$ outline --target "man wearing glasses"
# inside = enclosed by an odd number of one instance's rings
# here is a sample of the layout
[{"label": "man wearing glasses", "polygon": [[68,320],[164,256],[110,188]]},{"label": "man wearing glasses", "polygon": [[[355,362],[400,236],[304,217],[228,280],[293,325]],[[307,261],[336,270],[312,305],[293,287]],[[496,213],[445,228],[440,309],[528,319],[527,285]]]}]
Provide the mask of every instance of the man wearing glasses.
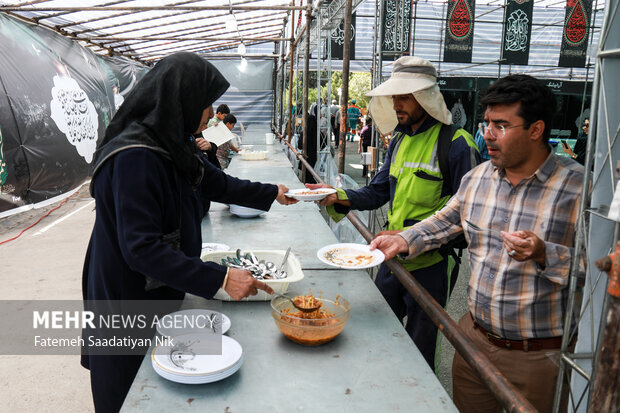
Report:
[{"label": "man wearing glasses", "polygon": [[[400,234],[377,237],[371,244],[371,248],[379,248],[390,258],[401,252],[411,257],[437,247],[462,233],[467,238],[471,273],[469,288],[469,312],[458,322],[464,333],[480,351],[484,352],[508,380],[541,412],[551,411],[558,368],[557,362],[564,330],[564,319],[567,303],[570,266],[573,259],[576,222],[584,173],[582,166],[568,158],[555,156],[548,143],[555,106],[554,94],[543,83],[528,75],[511,75],[498,80],[487,91],[481,101],[485,108],[485,123],[484,135],[490,159],[465,175],[455,196],[437,213]],[[499,412],[502,406],[458,353],[453,360],[453,379],[454,401],[460,412]]]}]

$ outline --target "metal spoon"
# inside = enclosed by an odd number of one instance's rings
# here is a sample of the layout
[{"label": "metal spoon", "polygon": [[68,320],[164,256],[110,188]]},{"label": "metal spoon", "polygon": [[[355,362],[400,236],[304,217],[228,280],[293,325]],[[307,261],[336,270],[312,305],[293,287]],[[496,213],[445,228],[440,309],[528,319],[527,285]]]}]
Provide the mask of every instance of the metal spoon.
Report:
[{"label": "metal spoon", "polygon": [[286,251],[282,262],[278,270],[280,272],[282,272],[283,269],[289,255],[291,250],[291,247],[288,247]]},{"label": "metal spoon", "polygon": [[500,231],[487,228],[482,228],[477,225],[473,223],[468,220],[465,220],[465,221],[470,227],[476,231],[481,232],[487,232],[493,234],[493,233],[500,234]]},{"label": "metal spoon", "polygon": [[316,311],[320,308],[320,306],[314,307],[301,307],[296,304],[293,299],[288,296],[275,292],[272,294],[284,298],[290,301],[293,306],[297,309],[305,313],[310,313]]}]

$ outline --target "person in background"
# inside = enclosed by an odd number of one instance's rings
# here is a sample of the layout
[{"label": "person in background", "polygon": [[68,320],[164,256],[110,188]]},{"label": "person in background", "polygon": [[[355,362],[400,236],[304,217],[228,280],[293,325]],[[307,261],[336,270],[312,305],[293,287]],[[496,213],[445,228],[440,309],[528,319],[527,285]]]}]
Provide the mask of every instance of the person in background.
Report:
[{"label": "person in background", "polygon": [[486,161],[490,159],[486,143],[484,139],[484,130],[486,127],[486,122],[482,122],[478,124],[478,129],[475,135],[474,139],[479,151],[482,161]]},{"label": "person in background", "polygon": [[[559,368],[558,363],[569,296],[568,288],[571,265],[574,261],[576,225],[584,176],[583,167],[570,159],[555,155],[548,144],[556,105],[554,93],[542,82],[528,75],[510,75],[498,80],[489,87],[481,100],[484,107],[485,137],[490,159],[464,176],[457,194],[441,210],[400,234],[377,237],[370,245],[371,249],[381,249],[388,259],[400,253],[413,257],[435,248],[464,232],[467,240],[471,273],[468,292],[469,311],[459,320],[459,326],[471,343],[481,352],[487,355],[493,364],[539,412],[551,412]],[[459,411],[465,413],[502,412],[502,407],[492,393],[460,355],[455,353],[452,372],[454,402]],[[559,411],[566,411],[566,395],[563,396]]]},{"label": "person in background", "polygon": [[220,121],[223,121],[226,116],[226,115],[230,114],[230,110],[228,106],[225,104],[221,104],[217,107],[215,115],[210,119],[207,125],[207,128],[214,126],[217,126]]},{"label": "person in background", "polygon": [[335,147],[338,148],[339,144],[339,128],[337,127],[337,123],[339,126],[339,121],[337,121],[337,117],[339,112],[340,107],[337,104],[337,100],[332,100],[331,105],[329,109],[330,113],[330,118],[332,133],[335,143]]},{"label": "person in background", "polygon": [[589,124],[590,122],[588,118],[586,118],[581,128],[583,132],[583,136],[578,136],[573,149],[563,142],[561,142],[563,151],[580,164],[583,165],[585,164],[585,160],[587,145],[587,140],[589,133]]},{"label": "person in background", "polygon": [[[372,97],[369,108],[375,127],[383,134],[394,131],[384,164],[368,185],[356,190],[345,190],[339,189],[319,202],[327,207],[327,213],[338,222],[351,210],[369,210],[376,209],[388,203],[388,227],[379,234],[396,234],[433,214],[442,208],[459,187],[462,176],[479,163],[479,155],[472,138],[465,130],[451,128],[451,117],[437,83],[437,72],[430,61],[418,57],[406,56],[394,61],[392,76],[367,94]],[[382,263],[374,282],[400,321],[406,319],[405,328],[431,368],[435,369],[435,355],[438,329],[397,278],[386,265]],[[453,258],[453,249],[447,248],[441,251],[430,251],[411,260],[403,261],[403,265],[440,305],[445,305],[458,273],[458,265]],[[447,154],[449,170],[442,171],[438,166],[437,156],[439,136],[442,129],[449,144]],[[328,185],[305,185],[313,189]]]},{"label": "person in background", "polygon": [[[241,150],[235,146],[231,141],[227,141],[219,146],[217,149],[217,158],[221,166],[222,170],[226,169],[229,165],[231,160],[230,153],[232,151],[237,153]],[[224,117],[222,121],[229,130],[232,130],[237,122],[236,117],[229,113]]]},{"label": "person in background", "polygon": [[[360,137],[358,149],[358,153],[367,152],[370,145],[371,145],[372,135],[372,120],[368,115],[365,120],[365,125],[362,129],[360,133]],[[362,176],[365,177],[368,171],[368,166],[364,164],[363,167],[363,171]]]},{"label": "person in background", "polygon": [[[196,144],[196,145],[203,157],[203,162],[209,162],[218,169],[222,169],[219,161],[217,157],[217,151],[218,147],[212,142],[205,140],[201,132],[192,136]],[[207,214],[210,208],[211,202],[206,195],[202,195],[203,209],[203,215]]]},{"label": "person in background", "polygon": [[[170,312],[170,302],[182,300],[186,292],[209,299],[221,288],[236,300],[256,294],[260,289],[270,294],[274,291],[267,285],[253,278],[249,271],[226,267],[214,262],[203,262],[200,258],[201,246],[202,194],[210,200],[268,210],[274,201],[285,205],[297,202],[283,195],[289,190],[285,186],[259,183],[230,177],[200,157],[191,136],[204,130],[213,113],[212,104],[229,88],[229,83],[214,66],[199,56],[191,53],[176,53],[162,59],[144,76],[126,97],[125,101],[110,123],[95,153],[90,192],[96,201],[96,218],[86,253],[83,271],[82,290],[85,309],[96,303],[112,308],[129,300],[145,302],[142,314],[148,322],[144,329],[148,337],[154,336],[153,320]],[[93,354],[94,350],[85,343],[82,349],[81,365],[90,370],[92,392],[95,409],[98,413],[118,412],[144,358],[144,354],[128,355]],[[155,307],[145,303],[153,299],[162,304]]]},{"label": "person in background", "polygon": [[361,116],[360,108],[356,106],[356,99],[353,99],[347,110],[348,126],[347,133],[347,137],[352,143],[354,140],[355,135],[356,137],[358,123]]}]

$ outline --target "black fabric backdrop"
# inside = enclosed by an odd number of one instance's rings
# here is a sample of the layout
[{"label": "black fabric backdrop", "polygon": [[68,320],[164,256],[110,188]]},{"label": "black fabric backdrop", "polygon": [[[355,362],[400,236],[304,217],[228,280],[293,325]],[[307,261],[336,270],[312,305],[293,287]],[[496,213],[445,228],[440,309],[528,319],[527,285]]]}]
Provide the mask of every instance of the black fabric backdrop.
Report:
[{"label": "black fabric backdrop", "polygon": [[397,60],[400,56],[410,54],[411,20],[412,3],[411,0],[384,0],[384,13],[382,23],[382,38],[381,42],[382,60],[387,61]]},{"label": "black fabric backdrop", "polygon": [[444,54],[444,62],[457,62],[470,63],[472,59],[473,38],[475,9],[475,0],[449,0],[447,9]]},{"label": "black fabric backdrop", "polygon": [[2,135],[2,162],[6,163],[6,179],[0,183],[0,213],[22,205],[40,202],[67,192],[85,181],[90,174],[90,165],[97,141],[103,137],[104,131],[115,111],[112,85],[130,86],[134,76],[139,77],[143,70],[127,70],[128,63],[117,59],[111,59],[107,62],[75,42],[42,27],[29,25],[4,15],[0,15],[0,80],[0,131]]},{"label": "black fabric backdrop", "polygon": [[564,26],[558,66],[563,67],[585,67],[591,19],[592,0],[567,0]]},{"label": "black fabric backdrop", "polygon": [[[332,59],[337,60],[343,60],[344,29],[344,19],[337,28],[332,32],[331,37],[331,55]],[[351,20],[351,36],[349,52],[349,60],[355,60],[355,50],[356,28],[356,13],[353,12]]]},{"label": "black fabric backdrop", "polygon": [[528,65],[532,26],[533,0],[509,0],[506,9],[502,40],[502,58],[506,60],[501,63],[524,65]]}]

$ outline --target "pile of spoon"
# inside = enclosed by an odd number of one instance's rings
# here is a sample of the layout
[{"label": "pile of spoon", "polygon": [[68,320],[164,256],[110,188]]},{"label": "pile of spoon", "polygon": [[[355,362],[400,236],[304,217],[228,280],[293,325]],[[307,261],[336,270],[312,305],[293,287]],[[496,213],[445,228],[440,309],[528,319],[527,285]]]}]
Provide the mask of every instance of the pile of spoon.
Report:
[{"label": "pile of spoon", "polygon": [[282,279],[287,277],[287,272],[277,268],[276,264],[272,262],[258,259],[253,253],[249,252],[243,254],[241,250],[237,248],[235,257],[230,257],[222,258],[221,263],[226,266],[250,271],[253,277],[260,280],[273,279]]}]

